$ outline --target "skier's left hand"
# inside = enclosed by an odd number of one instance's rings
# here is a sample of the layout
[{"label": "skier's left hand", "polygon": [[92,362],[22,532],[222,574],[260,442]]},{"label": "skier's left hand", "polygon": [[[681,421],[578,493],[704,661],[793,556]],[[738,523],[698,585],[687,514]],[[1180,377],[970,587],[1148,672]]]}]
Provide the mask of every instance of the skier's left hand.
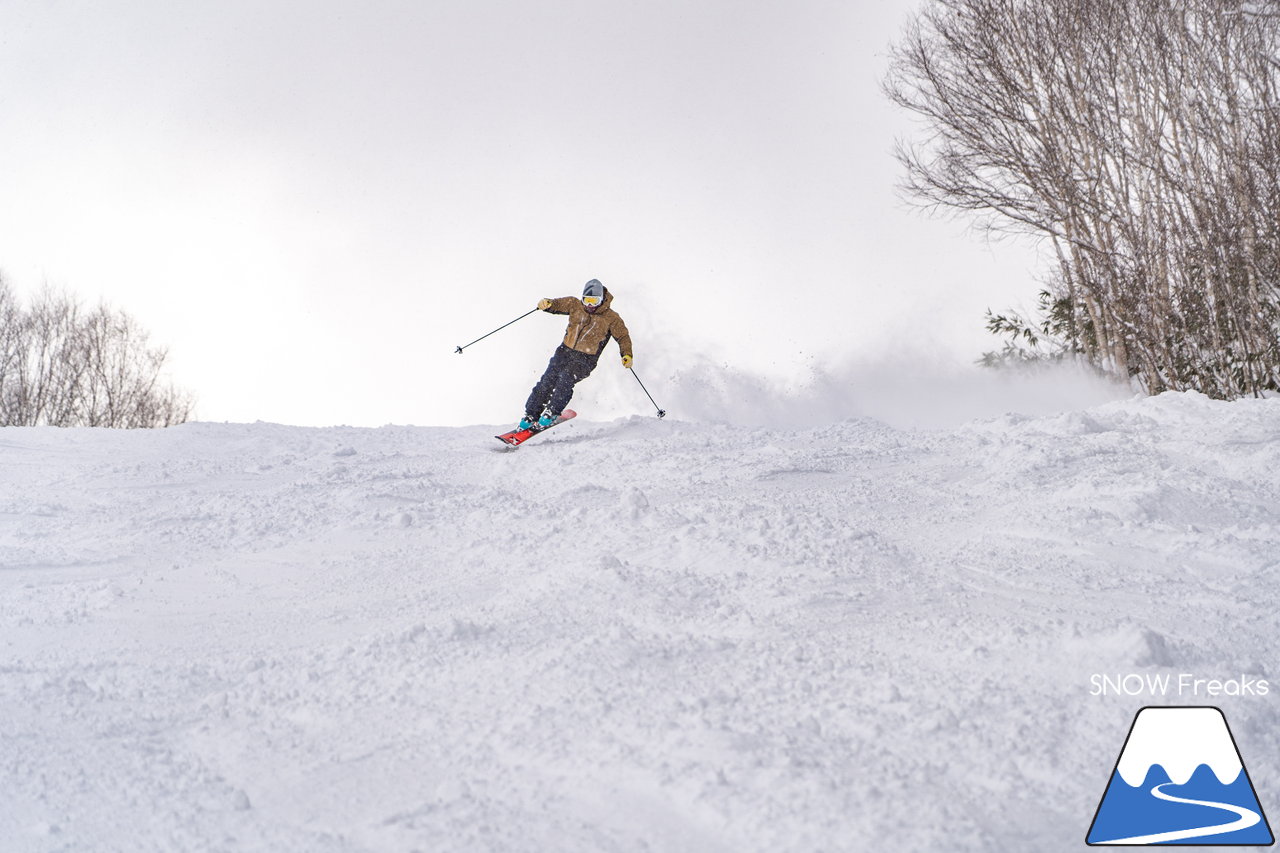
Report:
[{"label": "skier's left hand", "polygon": [[622,363],[623,367],[627,369],[631,369],[633,360],[633,357],[630,355],[622,355]]}]

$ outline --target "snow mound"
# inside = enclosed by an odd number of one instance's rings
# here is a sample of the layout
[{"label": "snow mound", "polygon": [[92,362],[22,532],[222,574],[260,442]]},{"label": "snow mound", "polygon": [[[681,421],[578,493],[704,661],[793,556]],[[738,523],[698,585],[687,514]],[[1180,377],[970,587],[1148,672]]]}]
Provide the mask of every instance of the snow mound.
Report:
[{"label": "snow mound", "polygon": [[[1150,699],[1090,695],[1090,674],[1270,675],[1280,571],[1280,399],[1221,403],[1192,394],[1169,394],[1039,417],[1014,415],[921,433],[863,417],[792,431],[634,417],[601,424],[581,418],[510,452],[492,438],[496,427],[325,429],[195,423],[159,432],[0,429],[0,835],[7,851],[112,850],[382,851],[445,850],[1049,850],[1075,848],[1086,831],[1134,711]],[[1274,699],[1240,697],[1187,703],[1222,705],[1261,789],[1280,772]]]}]

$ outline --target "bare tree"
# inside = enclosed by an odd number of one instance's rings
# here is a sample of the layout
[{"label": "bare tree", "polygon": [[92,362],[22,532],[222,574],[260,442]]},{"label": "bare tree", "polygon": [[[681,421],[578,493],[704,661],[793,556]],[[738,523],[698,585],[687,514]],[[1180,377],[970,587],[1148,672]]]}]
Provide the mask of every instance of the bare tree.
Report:
[{"label": "bare tree", "polygon": [[8,285],[0,278],[0,426],[84,426],[130,428],[169,426],[188,420],[192,406],[191,396],[162,380],[167,351],[149,346],[148,337],[127,314],[102,306],[87,312],[71,297],[46,289],[25,308],[17,301]]},{"label": "bare tree", "polygon": [[1011,339],[1004,352],[987,356],[989,362],[1027,355],[1027,348],[1079,355],[1106,372],[1138,378],[1149,391],[1194,388],[1225,399],[1280,388],[1280,84],[1278,4],[1220,0],[931,0],[896,47],[885,89],[894,101],[923,118],[928,135],[916,146],[899,145],[910,195],[930,207],[975,215],[991,231],[1031,234],[1048,242],[1057,264],[1046,280],[1037,321],[1014,315],[989,315],[988,328]]}]

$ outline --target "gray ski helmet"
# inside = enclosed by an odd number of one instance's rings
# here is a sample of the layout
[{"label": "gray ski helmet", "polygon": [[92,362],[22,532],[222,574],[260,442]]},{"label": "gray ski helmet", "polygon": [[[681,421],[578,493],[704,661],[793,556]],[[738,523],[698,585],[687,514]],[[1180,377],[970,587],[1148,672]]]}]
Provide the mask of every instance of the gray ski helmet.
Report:
[{"label": "gray ski helmet", "polygon": [[582,298],[584,302],[590,305],[599,305],[603,301],[604,291],[604,286],[598,279],[593,279],[585,284],[583,291]]}]

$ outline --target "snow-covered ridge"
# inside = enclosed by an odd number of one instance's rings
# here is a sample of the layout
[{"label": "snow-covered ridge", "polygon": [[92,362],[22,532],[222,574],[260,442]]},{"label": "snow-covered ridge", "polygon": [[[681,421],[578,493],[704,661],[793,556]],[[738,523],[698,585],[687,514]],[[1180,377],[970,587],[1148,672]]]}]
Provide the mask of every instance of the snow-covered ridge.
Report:
[{"label": "snow-covered ridge", "polygon": [[[808,430],[741,429],[645,416],[594,424],[587,413],[511,453],[492,437],[497,427],[365,429],[193,424],[158,432],[0,429],[0,847],[18,853],[74,849],[291,851],[530,850],[1053,850],[1078,848],[1140,699],[1090,696],[1091,673],[1274,674],[1275,618],[1280,602],[1280,399],[1218,403],[1193,394],[1170,394],[1050,417],[1010,416],[924,433],[859,419]],[[1260,792],[1280,778],[1275,698],[1221,699]]]},{"label": "snow-covered ridge", "polygon": [[1175,785],[1185,785],[1199,766],[1207,764],[1222,785],[1233,784],[1243,767],[1221,710],[1211,707],[1196,708],[1146,708],[1138,715],[1116,769],[1128,785],[1137,786],[1143,783],[1151,767],[1161,765]]}]

